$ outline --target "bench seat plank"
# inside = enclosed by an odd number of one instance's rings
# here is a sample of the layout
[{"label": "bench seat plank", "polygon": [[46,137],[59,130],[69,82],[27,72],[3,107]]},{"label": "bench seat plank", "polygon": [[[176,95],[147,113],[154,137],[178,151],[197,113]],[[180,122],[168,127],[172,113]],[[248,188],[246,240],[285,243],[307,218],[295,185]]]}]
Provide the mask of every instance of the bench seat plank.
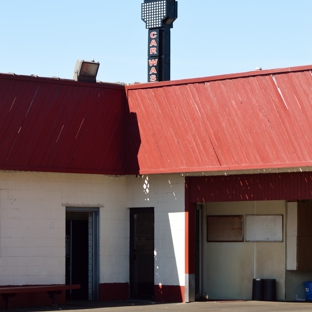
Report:
[{"label": "bench seat plank", "polygon": [[15,286],[8,286],[0,287],[0,293],[2,296],[5,303],[5,309],[8,310],[9,306],[8,301],[10,297],[14,297],[16,294],[20,293],[41,292],[46,292],[50,295],[49,296],[52,301],[52,306],[57,306],[56,297],[58,295],[62,293],[60,292],[67,290],[80,289],[80,284],[67,285],[63,285],[62,284],[58,285],[37,285]]},{"label": "bench seat plank", "polygon": [[77,284],[72,284],[74,285],[53,285],[33,286],[29,285],[25,286],[16,286],[4,287],[0,287],[0,294],[9,293],[15,293],[34,292],[43,292],[47,291],[66,290],[79,289],[81,285]]}]

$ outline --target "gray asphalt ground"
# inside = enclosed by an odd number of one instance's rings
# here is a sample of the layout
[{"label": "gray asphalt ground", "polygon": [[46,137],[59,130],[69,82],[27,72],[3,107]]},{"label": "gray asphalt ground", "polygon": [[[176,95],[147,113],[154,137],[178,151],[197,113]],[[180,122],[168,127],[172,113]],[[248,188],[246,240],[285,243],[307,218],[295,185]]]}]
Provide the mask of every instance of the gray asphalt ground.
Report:
[{"label": "gray asphalt ground", "polygon": [[279,311],[312,312],[312,302],[278,302],[256,301],[212,301],[188,303],[159,303],[139,301],[116,302],[104,303],[77,302],[69,302],[56,308],[52,307],[30,308],[26,308],[11,310],[9,311],[20,312],[32,312],[49,311],[53,312],[57,311],[78,312],[86,311],[93,312],[125,312],[146,311],[151,312],[174,311],[198,311],[231,312],[254,312],[263,311],[272,312]]}]

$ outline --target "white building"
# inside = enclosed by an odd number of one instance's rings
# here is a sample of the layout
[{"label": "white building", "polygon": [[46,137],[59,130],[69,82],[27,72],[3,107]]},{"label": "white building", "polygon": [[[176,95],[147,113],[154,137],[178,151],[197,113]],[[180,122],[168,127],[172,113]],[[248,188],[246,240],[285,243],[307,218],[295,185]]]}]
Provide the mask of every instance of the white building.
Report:
[{"label": "white building", "polygon": [[[253,278],[276,280],[276,299],[281,300],[295,300],[296,296],[304,297],[303,282],[312,279],[311,233],[307,230],[311,223],[312,174],[311,169],[312,135],[310,131],[312,95],[311,66],[163,83],[127,86],[102,83],[97,84],[0,74],[0,286],[25,285],[81,284],[81,289],[70,293],[73,298],[92,300],[126,300],[130,298],[142,298],[160,301],[193,301],[198,297],[213,299],[252,299]],[[24,296],[20,294],[13,300],[15,305],[46,304],[47,297],[36,294]]]}]

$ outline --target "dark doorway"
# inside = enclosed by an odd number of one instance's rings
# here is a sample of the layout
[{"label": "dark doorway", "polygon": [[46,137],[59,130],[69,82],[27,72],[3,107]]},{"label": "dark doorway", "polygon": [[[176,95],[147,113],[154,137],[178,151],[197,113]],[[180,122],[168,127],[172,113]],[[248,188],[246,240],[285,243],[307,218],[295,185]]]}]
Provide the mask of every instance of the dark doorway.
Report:
[{"label": "dark doorway", "polygon": [[87,209],[67,208],[66,215],[66,284],[80,284],[82,288],[70,291],[67,294],[67,298],[71,299],[88,300],[96,300],[98,293],[98,215],[98,211],[84,211]]},{"label": "dark doorway", "polygon": [[132,208],[130,211],[130,294],[131,298],[142,299],[153,299],[154,295],[154,208]]},{"label": "dark doorway", "polygon": [[195,227],[195,299],[198,300],[202,298],[202,291],[201,287],[202,283],[202,268],[201,264],[202,254],[202,227],[201,222],[202,216],[201,218],[202,213],[201,206],[197,206],[196,212]]}]

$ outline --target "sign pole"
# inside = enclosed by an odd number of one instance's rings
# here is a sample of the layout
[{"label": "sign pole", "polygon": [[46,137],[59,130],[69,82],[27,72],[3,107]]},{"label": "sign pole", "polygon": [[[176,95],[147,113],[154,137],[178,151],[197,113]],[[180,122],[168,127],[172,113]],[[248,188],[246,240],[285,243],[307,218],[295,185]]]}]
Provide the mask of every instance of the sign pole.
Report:
[{"label": "sign pole", "polygon": [[170,31],[173,26],[173,23],[177,17],[177,2],[174,0],[145,0],[141,5],[141,19],[146,23],[146,27],[148,30],[148,64],[147,68],[148,72],[148,82],[166,81],[170,80]]}]

